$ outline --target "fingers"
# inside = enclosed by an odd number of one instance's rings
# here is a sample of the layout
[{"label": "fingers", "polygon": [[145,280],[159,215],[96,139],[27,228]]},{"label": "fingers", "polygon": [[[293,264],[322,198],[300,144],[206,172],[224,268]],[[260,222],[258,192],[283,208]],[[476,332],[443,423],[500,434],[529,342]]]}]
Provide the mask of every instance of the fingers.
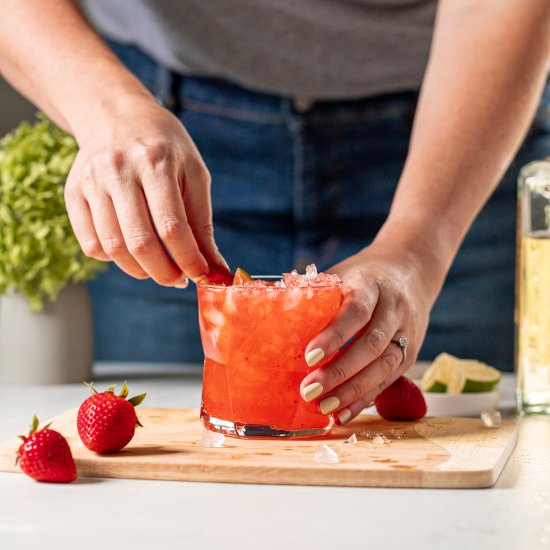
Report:
[{"label": "fingers", "polygon": [[[358,415],[366,408],[370,407],[373,403],[374,399],[387,387],[391,385],[409,366],[401,365],[394,370],[389,378],[382,378],[379,370],[374,389],[369,390],[363,395],[357,399],[345,405],[341,405],[339,410],[334,415],[337,423],[341,425],[348,423]],[[367,382],[359,380],[358,383],[368,385],[374,381],[372,380]],[[359,374],[361,375],[369,369],[366,369]],[[345,396],[342,401],[345,402]],[[372,374],[374,379],[375,373]]]},{"label": "fingers", "polygon": [[306,363],[311,367],[319,363],[324,357],[328,357],[337,351],[354,336],[370,321],[379,297],[379,288],[374,282],[365,287],[351,291],[345,296],[340,310],[335,318],[326,328],[310,341],[306,349]]},{"label": "fingers", "polygon": [[[377,305],[375,312],[365,331],[340,355],[330,362],[314,371],[304,378],[301,385],[301,391],[303,398],[307,401],[311,401],[311,385],[315,389],[320,400],[320,409],[325,415],[337,409],[328,410],[325,408],[336,401],[328,401],[323,405],[327,395],[338,395],[339,401],[338,406],[350,403],[358,398],[372,388],[364,386],[373,380],[372,376],[368,377],[360,377],[356,376],[363,370],[370,371],[375,360],[381,357],[380,366],[386,370],[386,376],[392,375],[393,361],[396,356],[393,350],[389,348],[391,339],[399,329],[401,319],[397,312],[385,300]],[[332,392],[337,387],[338,391]]]},{"label": "fingers", "polygon": [[[197,242],[200,228],[196,228],[195,233],[188,222],[186,210],[178,183],[178,173],[172,162],[167,161],[156,165],[153,169],[142,175],[143,189],[155,227],[157,233],[180,270],[194,280],[200,279],[208,273],[208,264],[201,251]],[[201,189],[197,191],[202,198],[201,204],[196,205],[198,209],[203,208],[209,209],[210,202],[207,188],[202,194]],[[198,182],[188,181],[185,185],[202,185]]]},{"label": "fingers", "polygon": [[[381,356],[366,368],[362,370],[347,382],[331,392],[329,396],[323,398],[319,405],[320,410],[325,414],[335,413],[335,417],[342,423],[348,422],[358,414],[373,401],[375,397],[401,375],[407,366],[401,364],[402,360],[402,354],[398,347],[391,344]],[[332,410],[325,412],[327,407],[323,407],[323,401],[332,406]],[[345,410],[349,410],[350,414]]]},{"label": "fingers", "polygon": [[102,249],[108,257],[112,260],[124,271],[130,275],[139,279],[147,278],[147,274],[140,265],[129,252],[119,224],[116,212],[110,197],[106,195],[99,195],[94,198],[94,202],[90,203],[90,208],[98,238]]},{"label": "fingers", "polygon": [[109,256],[104,252],[94,226],[89,206],[87,202],[79,194],[71,197],[66,193],[65,201],[69,217],[73,230],[82,250],[86,256],[103,261],[110,261]]},{"label": "fingers", "polygon": [[166,286],[173,286],[183,279],[184,275],[182,271],[170,258],[163,246],[151,222],[143,193],[138,184],[128,187],[123,195],[115,190],[113,194],[113,204],[120,226],[126,247],[126,251],[141,267],[144,272],[148,274],[159,284]]},{"label": "fingers", "polygon": [[[114,149],[90,155],[83,161],[78,156],[65,188],[67,208],[76,235],[85,253],[98,259],[115,261],[126,273],[138,278],[152,277],[157,283],[167,286],[186,286],[187,276],[197,280],[208,273],[210,264],[222,263],[213,238],[209,175],[200,158],[193,160],[192,155],[189,164],[193,167],[191,179],[186,176],[185,155],[177,148],[165,143],[145,143],[140,141],[130,150]],[[189,224],[181,188],[184,181],[193,227]],[[205,259],[202,248],[209,260]]]}]

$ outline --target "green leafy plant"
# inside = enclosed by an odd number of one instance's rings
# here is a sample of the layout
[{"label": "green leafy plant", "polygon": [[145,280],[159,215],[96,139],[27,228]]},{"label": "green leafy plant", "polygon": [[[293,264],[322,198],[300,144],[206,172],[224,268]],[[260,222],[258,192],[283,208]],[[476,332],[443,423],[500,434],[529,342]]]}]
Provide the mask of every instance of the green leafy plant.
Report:
[{"label": "green leafy plant", "polygon": [[0,140],[0,295],[15,291],[25,296],[32,311],[42,311],[46,297],[54,302],[59,291],[70,282],[79,282],[90,278],[103,264],[84,255],[72,230],[64,202],[64,184],[78,150],[75,140],[40,113],[33,125],[23,122],[17,128]]}]

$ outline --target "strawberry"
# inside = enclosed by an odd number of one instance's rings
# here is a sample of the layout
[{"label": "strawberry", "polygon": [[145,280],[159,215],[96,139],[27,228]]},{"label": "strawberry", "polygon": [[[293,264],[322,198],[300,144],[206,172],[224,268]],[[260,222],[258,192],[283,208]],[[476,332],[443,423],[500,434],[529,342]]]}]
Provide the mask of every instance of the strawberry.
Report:
[{"label": "strawberry", "polygon": [[230,270],[223,266],[219,265],[211,266],[209,268],[208,280],[209,284],[222,285],[229,286],[233,284],[234,275],[232,274]]},{"label": "strawberry", "polygon": [[84,445],[89,449],[98,453],[114,453],[126,446],[134,436],[136,426],[141,426],[136,414],[134,407],[140,404],[147,394],[142,394],[127,400],[128,388],[125,382],[119,396],[114,394],[115,386],[108,387],[104,392],[100,393],[93,387],[93,383],[87,384],[93,395],[84,401],[78,410],[77,419],[77,427],[79,435]]},{"label": "strawberry", "polygon": [[427,406],[421,391],[412,381],[402,376],[400,376],[397,380],[378,395],[375,399],[375,405],[380,416],[387,420],[414,420],[424,417],[427,411]]},{"label": "strawberry", "polygon": [[17,460],[23,472],[39,482],[69,483],[77,479],[77,472],[70,448],[65,438],[58,432],[49,428],[50,423],[42,429],[38,431],[39,421],[35,414],[28,436],[19,436],[23,441],[17,453]]}]

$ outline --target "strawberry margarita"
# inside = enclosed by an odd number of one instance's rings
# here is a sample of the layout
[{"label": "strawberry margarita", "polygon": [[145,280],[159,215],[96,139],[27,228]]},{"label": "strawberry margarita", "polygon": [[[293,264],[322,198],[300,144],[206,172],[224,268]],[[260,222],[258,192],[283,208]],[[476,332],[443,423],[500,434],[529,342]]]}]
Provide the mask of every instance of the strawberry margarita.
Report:
[{"label": "strawberry margarita", "polygon": [[306,344],[329,324],[341,305],[341,282],[336,275],[317,274],[315,266],[309,266],[306,275],[286,274],[277,281],[249,280],[228,286],[198,284],[198,293],[200,330],[205,357],[201,419],[208,429],[242,437],[303,437],[327,433],[332,425],[332,419],[320,413],[314,403],[305,403],[300,396],[300,382],[311,369],[304,359]]}]

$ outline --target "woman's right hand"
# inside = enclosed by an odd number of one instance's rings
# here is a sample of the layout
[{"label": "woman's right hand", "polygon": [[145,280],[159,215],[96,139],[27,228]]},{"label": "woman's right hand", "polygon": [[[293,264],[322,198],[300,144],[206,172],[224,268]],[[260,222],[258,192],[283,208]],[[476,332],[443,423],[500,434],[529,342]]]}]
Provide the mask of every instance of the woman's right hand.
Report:
[{"label": "woman's right hand", "polygon": [[66,183],[65,198],[69,215],[74,231],[85,254],[100,260],[112,260],[129,275],[141,279],[150,277],[163,286],[186,286],[188,277],[197,282],[208,274],[209,266],[226,264],[218,251],[214,240],[210,194],[210,175],[196,147],[180,121],[152,100],[141,100],[115,115],[103,116],[93,122],[84,133],[76,136],[80,149]]}]

